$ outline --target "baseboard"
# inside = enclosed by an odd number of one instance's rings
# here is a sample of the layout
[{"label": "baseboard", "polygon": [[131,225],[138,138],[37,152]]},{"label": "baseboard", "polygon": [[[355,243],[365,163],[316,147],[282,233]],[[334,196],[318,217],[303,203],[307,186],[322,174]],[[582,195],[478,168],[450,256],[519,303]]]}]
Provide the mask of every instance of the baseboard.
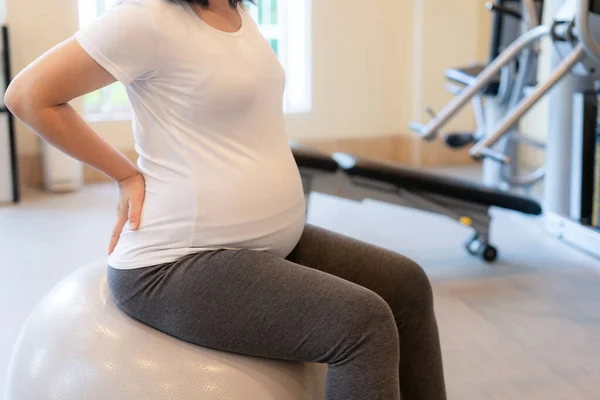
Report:
[{"label": "baseboard", "polygon": [[[447,148],[443,141],[425,142],[419,138],[408,135],[394,135],[394,136],[324,140],[302,140],[301,143],[312,146],[326,153],[345,152],[359,156],[384,161],[388,161],[415,167],[424,167],[454,165],[469,165],[474,163],[465,150],[458,151]],[[43,166],[41,154],[20,154],[19,158],[20,180],[22,187],[40,187],[43,183]],[[84,166],[84,183],[110,182],[110,179],[100,172],[88,166]],[[133,162],[136,162],[138,156],[133,149],[121,152]]]},{"label": "baseboard", "polygon": [[582,225],[568,218],[554,213],[548,212],[545,216],[545,228],[551,233],[567,243],[595,257],[600,257],[600,231],[594,228]]},{"label": "baseboard", "polygon": [[23,188],[40,187],[43,182],[43,169],[42,158],[40,154],[19,154],[18,157],[19,179],[20,186]]},{"label": "baseboard", "polygon": [[[18,164],[19,168],[20,185],[24,188],[37,188],[42,187],[44,179],[43,162],[41,154],[22,154],[18,156],[19,160]],[[112,180],[102,173],[91,167],[84,165],[84,183],[110,182]],[[133,150],[120,151],[129,159],[135,163],[138,157],[137,153]]]}]

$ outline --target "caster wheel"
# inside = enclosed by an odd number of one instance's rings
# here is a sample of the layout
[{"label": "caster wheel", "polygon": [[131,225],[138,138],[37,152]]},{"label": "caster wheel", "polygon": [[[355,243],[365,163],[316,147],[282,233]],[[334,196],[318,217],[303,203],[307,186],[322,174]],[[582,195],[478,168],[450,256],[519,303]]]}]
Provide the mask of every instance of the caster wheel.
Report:
[{"label": "caster wheel", "polygon": [[466,249],[468,253],[474,256],[479,257],[486,261],[486,262],[491,263],[497,260],[498,252],[496,248],[482,241],[475,237],[466,244]]},{"label": "caster wheel", "polygon": [[485,247],[477,236],[475,236],[469,240],[465,245],[465,249],[466,249],[468,253],[474,256],[480,256],[482,247]]},{"label": "caster wheel", "polygon": [[472,241],[466,245],[466,248],[467,252],[473,256],[479,256],[479,250],[481,246],[479,243],[479,241]]},{"label": "caster wheel", "polygon": [[487,262],[491,263],[497,260],[498,252],[496,248],[492,246],[488,245],[486,246],[482,246],[479,255]]}]

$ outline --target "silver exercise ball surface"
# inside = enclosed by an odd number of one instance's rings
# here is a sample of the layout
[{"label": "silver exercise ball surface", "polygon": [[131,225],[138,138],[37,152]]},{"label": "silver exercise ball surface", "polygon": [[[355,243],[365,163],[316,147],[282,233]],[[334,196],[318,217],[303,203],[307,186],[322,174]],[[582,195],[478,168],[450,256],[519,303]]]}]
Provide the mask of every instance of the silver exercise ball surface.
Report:
[{"label": "silver exercise ball surface", "polygon": [[193,345],[164,334],[133,319],[116,307],[107,285],[105,260],[85,266],[64,279],[44,298],[31,314],[22,330],[13,353],[8,376],[6,400],[198,400],[324,400],[326,365],[270,360],[217,351]]}]

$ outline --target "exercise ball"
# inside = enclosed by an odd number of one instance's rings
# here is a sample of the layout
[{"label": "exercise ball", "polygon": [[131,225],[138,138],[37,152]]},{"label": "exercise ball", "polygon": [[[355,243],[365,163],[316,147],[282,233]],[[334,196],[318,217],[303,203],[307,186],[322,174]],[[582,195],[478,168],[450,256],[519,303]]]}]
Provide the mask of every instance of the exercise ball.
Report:
[{"label": "exercise ball", "polygon": [[131,318],[117,307],[108,288],[106,274],[106,260],[83,267],[61,281],[36,307],[24,325],[12,355],[8,376],[6,400],[257,400],[323,400],[325,396],[325,378],[327,367],[323,365],[256,358],[199,347],[167,335]]}]

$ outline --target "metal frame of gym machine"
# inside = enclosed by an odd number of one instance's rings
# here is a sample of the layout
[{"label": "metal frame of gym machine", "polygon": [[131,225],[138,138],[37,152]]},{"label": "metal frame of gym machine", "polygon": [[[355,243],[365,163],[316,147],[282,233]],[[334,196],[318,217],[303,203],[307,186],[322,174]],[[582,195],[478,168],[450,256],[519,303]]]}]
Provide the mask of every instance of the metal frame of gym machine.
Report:
[{"label": "metal frame of gym machine", "polygon": [[[430,141],[436,139],[440,130],[471,101],[473,107],[476,125],[476,132],[452,132],[445,135],[446,144],[453,148],[459,148],[476,143],[486,137],[501,119],[517,105],[536,81],[539,47],[536,43],[523,47],[511,57],[506,59],[492,71],[483,85],[474,86],[483,71],[505,54],[505,50],[523,35],[540,25],[544,2],[540,0],[496,0],[485,5],[494,15],[494,19],[489,64],[473,64],[466,66],[447,69],[446,76],[450,82],[446,86],[447,90],[458,96],[436,115],[429,106],[426,111],[433,119],[427,124],[412,122],[408,126],[424,139]],[[483,185],[504,190],[522,189],[528,194],[533,186],[544,178],[545,170],[543,166],[530,172],[521,172],[517,162],[520,146],[524,145],[543,150],[546,144],[520,134],[517,126],[513,126],[507,133],[494,147],[494,154],[511,160],[511,163],[499,163],[491,158],[483,158]],[[469,94],[464,98],[465,90]]]},{"label": "metal frame of gym machine", "polygon": [[554,69],[546,80],[537,85],[528,95],[523,97],[489,132],[470,149],[470,155],[476,159],[487,159],[504,165],[512,162],[507,155],[493,148],[541,98],[549,94],[550,101],[549,116],[550,120],[546,153],[546,171],[545,208],[546,228],[560,238],[587,251],[600,255],[600,232],[588,226],[590,216],[594,178],[593,171],[598,102],[598,89],[597,84],[600,79],[600,46],[594,39],[600,36],[600,0],[567,0],[554,15],[551,24],[538,26],[528,31],[519,38],[482,71],[474,81],[427,125],[418,127],[419,133],[425,137],[431,137],[486,85],[500,69],[523,51],[544,37],[551,37],[554,48]]}]

